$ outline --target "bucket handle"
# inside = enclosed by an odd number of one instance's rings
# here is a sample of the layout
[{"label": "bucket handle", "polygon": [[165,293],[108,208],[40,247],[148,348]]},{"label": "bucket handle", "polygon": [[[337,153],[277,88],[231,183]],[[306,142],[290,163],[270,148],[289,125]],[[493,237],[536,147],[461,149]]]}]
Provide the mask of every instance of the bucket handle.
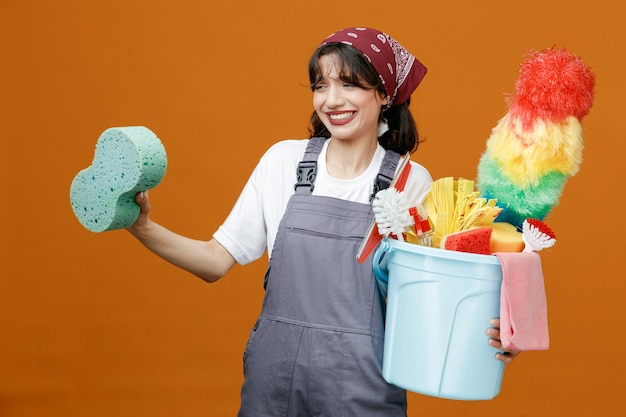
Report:
[{"label": "bucket handle", "polygon": [[384,238],[380,243],[374,254],[373,259],[373,269],[377,284],[382,295],[385,300],[387,298],[388,276],[387,259],[387,255],[390,251],[390,245]]}]

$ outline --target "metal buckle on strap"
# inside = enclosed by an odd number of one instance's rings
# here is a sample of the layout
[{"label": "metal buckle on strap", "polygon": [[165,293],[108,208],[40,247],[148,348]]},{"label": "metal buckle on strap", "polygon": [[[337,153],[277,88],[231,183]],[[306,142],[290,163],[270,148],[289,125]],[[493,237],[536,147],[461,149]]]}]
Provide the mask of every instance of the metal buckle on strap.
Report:
[{"label": "metal buckle on strap", "polygon": [[380,173],[379,173],[374,183],[373,188],[373,192],[371,196],[370,197],[370,201],[372,201],[375,197],[375,196],[380,190],[387,189],[390,185],[393,180],[394,179],[387,176]]},{"label": "metal buckle on strap", "polygon": [[313,191],[315,178],[316,177],[317,161],[302,161],[298,163],[297,174],[297,182],[294,186],[295,191],[302,186],[309,186],[312,192]]}]

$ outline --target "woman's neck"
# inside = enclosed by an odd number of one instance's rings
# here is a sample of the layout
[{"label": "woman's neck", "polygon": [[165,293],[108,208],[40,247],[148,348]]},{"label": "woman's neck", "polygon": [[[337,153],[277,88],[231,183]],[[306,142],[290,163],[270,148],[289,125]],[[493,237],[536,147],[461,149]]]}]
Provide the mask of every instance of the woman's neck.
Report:
[{"label": "woman's neck", "polygon": [[378,141],[357,142],[338,140],[334,140],[331,138],[329,142],[326,157],[326,163],[328,174],[333,177],[339,179],[349,179],[357,177],[365,171],[369,166],[377,148]]}]

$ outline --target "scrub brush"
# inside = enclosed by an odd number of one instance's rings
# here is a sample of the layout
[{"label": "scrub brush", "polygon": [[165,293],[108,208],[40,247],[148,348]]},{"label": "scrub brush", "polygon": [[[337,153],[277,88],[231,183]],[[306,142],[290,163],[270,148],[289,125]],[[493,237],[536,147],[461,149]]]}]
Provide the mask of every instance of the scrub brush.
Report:
[{"label": "scrub brush", "polygon": [[548,226],[543,222],[537,219],[529,218],[524,220],[522,227],[522,239],[525,245],[523,252],[529,252],[533,251],[538,252],[542,250],[553,246],[556,242],[556,236],[549,226]]},{"label": "scrub brush", "polygon": [[408,227],[414,224],[413,216],[412,218],[408,201],[405,196],[403,191],[399,191],[392,187],[377,192],[372,205],[378,230],[381,236],[386,237],[393,235],[400,241],[404,241],[403,234]]}]

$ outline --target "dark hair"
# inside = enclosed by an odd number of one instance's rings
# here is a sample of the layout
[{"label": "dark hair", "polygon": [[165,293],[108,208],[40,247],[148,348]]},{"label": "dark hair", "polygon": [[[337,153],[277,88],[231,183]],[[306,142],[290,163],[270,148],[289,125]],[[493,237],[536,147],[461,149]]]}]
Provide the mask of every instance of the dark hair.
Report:
[{"label": "dark hair", "polygon": [[[341,80],[358,86],[365,89],[374,89],[384,97],[386,92],[378,74],[374,68],[360,51],[353,47],[342,43],[329,43],[317,49],[310,59],[308,68],[310,85],[312,90],[323,76],[319,63],[322,56],[327,55],[335,55],[341,65],[341,70],[339,76]],[[416,151],[420,142],[414,119],[408,107],[410,102],[410,98],[405,103],[385,109],[381,109],[380,120],[385,120],[389,126],[389,130],[379,138],[379,142],[384,149],[395,151],[402,155],[406,153]],[[330,137],[330,133],[314,111],[311,117],[309,131],[311,137]]]}]

